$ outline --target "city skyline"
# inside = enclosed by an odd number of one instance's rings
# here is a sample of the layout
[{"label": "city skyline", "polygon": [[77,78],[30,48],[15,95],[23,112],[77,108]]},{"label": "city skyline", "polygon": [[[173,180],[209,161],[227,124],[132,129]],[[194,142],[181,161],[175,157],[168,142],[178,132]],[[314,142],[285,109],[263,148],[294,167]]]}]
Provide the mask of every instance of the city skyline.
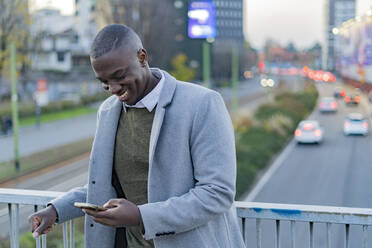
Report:
[{"label": "city skyline", "polygon": [[[318,42],[324,46],[325,37],[327,28],[326,25],[326,17],[325,8],[326,0],[314,0],[310,1],[306,0],[246,0],[246,13],[248,16],[245,28],[246,39],[250,42],[253,47],[262,48],[269,37],[285,46],[290,42],[294,42],[297,48],[307,48]],[[368,0],[357,0],[356,15],[364,15],[372,5],[372,1]]]}]

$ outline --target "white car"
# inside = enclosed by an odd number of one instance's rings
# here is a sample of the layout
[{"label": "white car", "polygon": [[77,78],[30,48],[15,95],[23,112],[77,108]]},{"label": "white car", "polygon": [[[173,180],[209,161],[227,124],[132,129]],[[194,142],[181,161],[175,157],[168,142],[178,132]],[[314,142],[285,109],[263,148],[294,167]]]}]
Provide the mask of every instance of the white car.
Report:
[{"label": "white car", "polygon": [[321,99],[319,105],[319,111],[323,113],[328,112],[336,112],[338,107],[338,105],[335,99],[336,98],[330,97],[325,97]]},{"label": "white car", "polygon": [[318,121],[311,120],[307,120],[305,121],[301,121],[295,131],[295,140],[299,143],[314,143],[318,144],[322,142],[323,140],[323,130],[320,126],[320,125]]},{"label": "white car", "polygon": [[350,113],[344,122],[344,134],[347,135],[367,135],[368,133],[368,124],[367,120],[365,120],[362,114],[358,113]]}]

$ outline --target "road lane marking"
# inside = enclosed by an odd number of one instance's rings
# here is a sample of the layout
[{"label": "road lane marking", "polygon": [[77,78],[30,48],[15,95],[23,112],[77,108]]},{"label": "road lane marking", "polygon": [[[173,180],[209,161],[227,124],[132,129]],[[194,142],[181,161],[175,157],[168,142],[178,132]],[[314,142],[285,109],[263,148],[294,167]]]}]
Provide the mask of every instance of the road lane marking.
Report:
[{"label": "road lane marking", "polygon": [[261,192],[266,183],[270,180],[273,175],[279,168],[292,150],[294,149],[296,142],[292,139],[290,143],[288,144],[284,150],[265,173],[261,178],[259,181],[244,200],[245,201],[254,201],[255,197]]}]

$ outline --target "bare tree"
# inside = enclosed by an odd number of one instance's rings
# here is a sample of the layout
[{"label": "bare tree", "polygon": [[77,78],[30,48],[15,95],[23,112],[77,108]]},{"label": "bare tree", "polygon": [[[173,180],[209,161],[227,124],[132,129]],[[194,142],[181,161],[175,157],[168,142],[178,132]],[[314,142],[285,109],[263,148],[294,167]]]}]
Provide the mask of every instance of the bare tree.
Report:
[{"label": "bare tree", "polygon": [[176,30],[176,26],[174,22],[179,14],[175,9],[171,1],[167,0],[159,0],[155,1],[147,0],[109,0],[110,4],[108,6],[106,0],[98,0],[97,5],[97,16],[101,16],[102,21],[99,25],[101,29],[103,25],[115,23],[119,23],[127,25],[134,29],[138,33],[144,44],[144,46],[149,52],[151,65],[162,67],[166,67],[169,63],[171,58],[176,54],[175,51],[176,44],[175,40]]},{"label": "bare tree", "polygon": [[26,66],[25,63],[29,63],[27,45],[28,45],[29,29],[30,21],[31,19],[29,13],[27,0],[0,0],[0,78],[1,80],[3,70],[9,63],[9,45],[11,41],[14,41],[19,51],[17,59],[21,65]]}]

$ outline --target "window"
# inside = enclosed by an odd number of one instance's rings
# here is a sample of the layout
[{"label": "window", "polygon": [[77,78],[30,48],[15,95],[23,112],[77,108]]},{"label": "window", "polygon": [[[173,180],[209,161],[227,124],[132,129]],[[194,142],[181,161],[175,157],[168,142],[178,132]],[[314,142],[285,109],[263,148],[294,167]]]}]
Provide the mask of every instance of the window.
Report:
[{"label": "window", "polygon": [[65,53],[63,52],[57,52],[57,61],[60,62],[64,62],[65,58]]}]

